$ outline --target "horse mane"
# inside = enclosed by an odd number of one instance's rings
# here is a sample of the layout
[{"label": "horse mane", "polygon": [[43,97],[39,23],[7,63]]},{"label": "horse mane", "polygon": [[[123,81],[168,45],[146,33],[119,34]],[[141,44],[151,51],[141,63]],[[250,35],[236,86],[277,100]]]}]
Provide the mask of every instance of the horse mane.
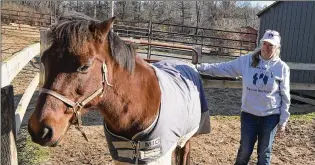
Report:
[{"label": "horse mane", "polygon": [[[73,12],[68,12],[59,18],[58,23],[51,26],[51,27],[47,34],[48,41],[50,44],[54,44],[61,45],[62,52],[66,51],[79,54],[85,51],[83,45],[88,41],[101,42],[102,44],[105,40],[102,30],[102,29],[95,28],[95,30],[91,30],[91,27],[95,27],[96,24],[101,23],[101,21],[93,19],[92,18],[80,13],[71,11]],[[125,43],[126,42],[122,41],[116,33],[109,31],[107,37],[111,51],[111,54],[115,60],[118,64],[126,69],[130,72],[134,71],[135,64],[135,60],[136,52],[133,46]],[[61,56],[66,53],[57,53],[56,55]],[[61,58],[60,56],[56,58]]]}]

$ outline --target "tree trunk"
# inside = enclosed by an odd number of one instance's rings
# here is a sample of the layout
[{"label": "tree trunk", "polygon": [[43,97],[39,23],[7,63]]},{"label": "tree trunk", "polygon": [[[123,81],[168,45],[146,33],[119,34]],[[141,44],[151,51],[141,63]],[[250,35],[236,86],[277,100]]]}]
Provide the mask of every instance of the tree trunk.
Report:
[{"label": "tree trunk", "polygon": [[198,1],[196,1],[196,22],[197,20],[196,25],[195,35],[199,34],[198,33],[199,24],[200,20],[200,6],[198,5]]},{"label": "tree trunk", "polygon": [[[183,26],[184,26],[185,12],[184,3],[185,2],[181,1],[181,10],[182,16],[181,14],[182,18],[182,26]],[[181,31],[183,34],[184,32],[184,31],[183,27],[182,27]]]},{"label": "tree trunk", "polygon": [[95,0],[93,5],[94,7],[94,17],[92,18],[96,19],[97,11],[97,2]]}]

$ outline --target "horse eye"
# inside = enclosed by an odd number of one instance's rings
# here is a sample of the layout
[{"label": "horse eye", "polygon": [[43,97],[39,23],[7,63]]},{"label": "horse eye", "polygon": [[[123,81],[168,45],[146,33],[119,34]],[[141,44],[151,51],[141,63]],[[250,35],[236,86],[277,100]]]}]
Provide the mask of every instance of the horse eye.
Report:
[{"label": "horse eye", "polygon": [[82,65],[84,66],[80,66],[77,70],[78,72],[83,73],[87,73],[88,70],[91,65]]}]

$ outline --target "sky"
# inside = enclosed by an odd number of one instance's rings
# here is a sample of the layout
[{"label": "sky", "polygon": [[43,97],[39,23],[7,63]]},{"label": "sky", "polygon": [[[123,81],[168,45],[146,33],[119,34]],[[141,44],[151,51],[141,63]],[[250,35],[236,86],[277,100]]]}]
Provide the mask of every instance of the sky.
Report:
[{"label": "sky", "polygon": [[267,5],[268,6],[275,2],[276,1],[251,1],[251,2],[253,5],[258,4],[262,6]]}]

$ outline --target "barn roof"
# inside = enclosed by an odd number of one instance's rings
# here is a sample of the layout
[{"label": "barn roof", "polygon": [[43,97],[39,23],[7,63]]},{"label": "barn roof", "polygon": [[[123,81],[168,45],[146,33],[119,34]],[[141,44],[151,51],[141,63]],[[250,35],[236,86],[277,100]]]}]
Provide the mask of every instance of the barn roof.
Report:
[{"label": "barn roof", "polygon": [[259,17],[264,13],[273,7],[277,5],[281,2],[283,1],[276,1],[270,5],[269,6],[265,8],[256,15]]}]

